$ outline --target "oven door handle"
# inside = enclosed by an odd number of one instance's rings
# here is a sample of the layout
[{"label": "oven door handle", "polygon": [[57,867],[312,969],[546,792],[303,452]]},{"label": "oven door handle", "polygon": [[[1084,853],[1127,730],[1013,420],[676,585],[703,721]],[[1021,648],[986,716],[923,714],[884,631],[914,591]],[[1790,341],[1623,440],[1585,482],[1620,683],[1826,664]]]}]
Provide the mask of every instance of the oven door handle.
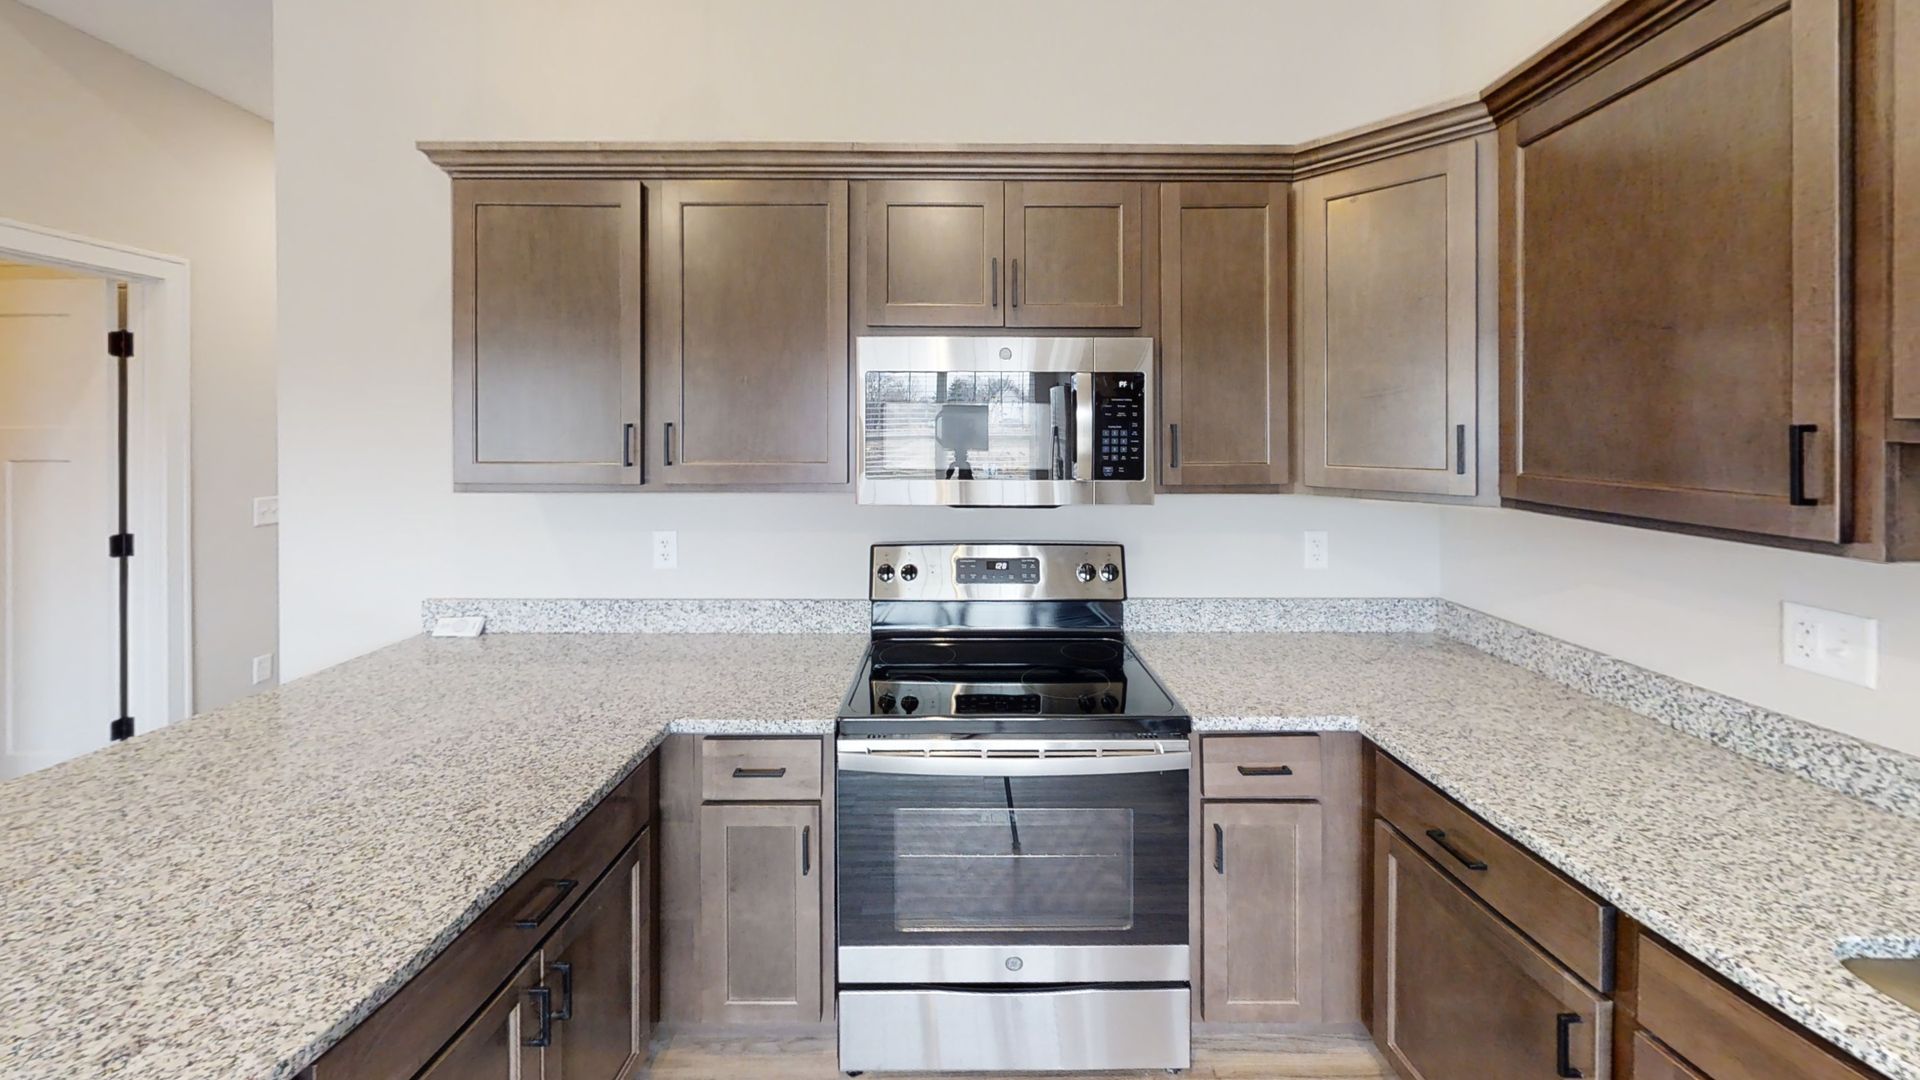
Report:
[{"label": "oven door handle", "polygon": [[1191,766],[1191,755],[1187,751],[1128,755],[1048,758],[930,757],[919,755],[840,751],[836,754],[838,771],[846,772],[935,777],[994,777],[1025,778],[1098,776],[1188,771]]}]

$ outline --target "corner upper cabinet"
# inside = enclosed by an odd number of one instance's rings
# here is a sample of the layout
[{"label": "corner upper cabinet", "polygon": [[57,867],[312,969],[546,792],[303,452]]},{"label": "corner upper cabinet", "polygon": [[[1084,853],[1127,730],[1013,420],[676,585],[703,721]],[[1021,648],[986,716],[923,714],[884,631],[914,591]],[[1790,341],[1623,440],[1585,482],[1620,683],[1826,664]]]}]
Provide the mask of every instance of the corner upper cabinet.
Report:
[{"label": "corner upper cabinet", "polygon": [[1068,182],[923,180],[890,180],[865,183],[863,203],[865,324],[878,327],[1140,328],[1146,263],[1143,251],[1145,186],[1134,182]]},{"label": "corner upper cabinet", "polygon": [[636,486],[642,480],[637,431],[641,421],[642,337],[642,186],[637,180],[459,180],[453,182],[453,480],[457,486]]},{"label": "corner upper cabinet", "polygon": [[1482,264],[1493,256],[1490,230],[1483,244],[1479,207],[1482,178],[1479,156],[1492,151],[1492,138],[1481,136],[1319,176],[1296,185],[1300,276],[1298,316],[1302,375],[1303,481],[1308,487],[1466,497],[1478,495],[1481,454],[1480,371],[1483,353],[1490,365],[1495,353],[1490,318],[1480,316]]},{"label": "corner upper cabinet", "polygon": [[1502,154],[1504,496],[1527,503],[1808,541],[1842,542],[1851,432],[1843,348],[1846,274],[1849,5],[1840,0],[1714,0],[1587,72],[1502,126]]},{"label": "corner upper cabinet", "polygon": [[650,214],[651,279],[648,292],[652,328],[648,374],[651,477],[667,487],[843,486],[850,481],[849,364],[847,305],[848,182],[841,180],[689,180],[658,183]]},{"label": "corner upper cabinet", "polygon": [[1288,192],[1284,183],[1164,183],[1160,193],[1161,447],[1160,482],[1164,490],[1279,490],[1291,480],[1289,451]]}]

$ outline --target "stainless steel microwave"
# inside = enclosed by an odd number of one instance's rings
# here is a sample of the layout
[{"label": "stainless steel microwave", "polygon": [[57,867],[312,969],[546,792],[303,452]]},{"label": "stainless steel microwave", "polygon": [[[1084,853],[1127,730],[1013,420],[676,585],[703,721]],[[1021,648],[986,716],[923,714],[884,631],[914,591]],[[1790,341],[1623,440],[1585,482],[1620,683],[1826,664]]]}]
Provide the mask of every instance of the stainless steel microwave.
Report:
[{"label": "stainless steel microwave", "polygon": [[1079,504],[1143,504],[1153,502],[1152,338],[1136,337],[873,336],[857,340],[858,497],[868,504],[1050,507]]}]

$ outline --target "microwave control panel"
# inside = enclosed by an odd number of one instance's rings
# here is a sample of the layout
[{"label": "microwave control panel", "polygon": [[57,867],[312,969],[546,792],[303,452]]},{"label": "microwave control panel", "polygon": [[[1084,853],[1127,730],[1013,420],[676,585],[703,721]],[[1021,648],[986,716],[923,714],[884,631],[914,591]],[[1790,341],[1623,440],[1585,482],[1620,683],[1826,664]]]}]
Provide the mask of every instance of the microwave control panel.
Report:
[{"label": "microwave control panel", "polygon": [[1095,372],[1094,462],[1093,479],[1138,481],[1145,479],[1146,374],[1138,372]]}]

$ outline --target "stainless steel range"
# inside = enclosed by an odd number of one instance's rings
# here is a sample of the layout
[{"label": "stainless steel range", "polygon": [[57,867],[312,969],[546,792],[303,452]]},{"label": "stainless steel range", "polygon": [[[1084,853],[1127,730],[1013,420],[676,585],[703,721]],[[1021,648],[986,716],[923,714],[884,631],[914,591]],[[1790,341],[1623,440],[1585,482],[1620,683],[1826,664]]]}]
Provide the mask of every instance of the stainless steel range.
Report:
[{"label": "stainless steel range", "polygon": [[1092,1070],[1189,1066],[1188,820],[1190,719],[1130,648],[1124,636],[1125,560],[1118,544],[944,544],[876,545],[871,557],[872,641],[839,718],[836,783],[839,1052],[843,1070]]}]

